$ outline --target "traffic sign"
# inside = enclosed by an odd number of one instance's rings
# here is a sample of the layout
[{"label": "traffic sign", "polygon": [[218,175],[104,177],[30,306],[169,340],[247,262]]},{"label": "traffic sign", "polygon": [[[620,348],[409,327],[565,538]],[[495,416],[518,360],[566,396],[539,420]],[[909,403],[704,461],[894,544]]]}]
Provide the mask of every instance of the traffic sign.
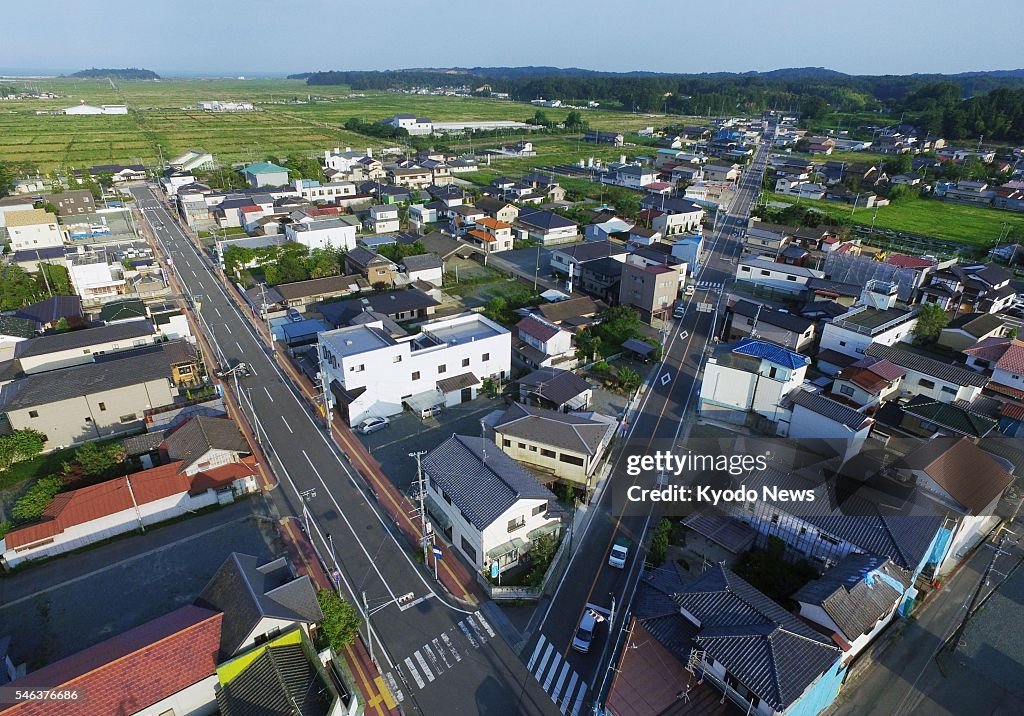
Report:
[{"label": "traffic sign", "polygon": [[490,566],[490,574],[492,579],[497,579],[499,575],[499,566],[497,561],[493,561]]},{"label": "traffic sign", "polygon": [[441,548],[435,546],[434,548],[433,546],[433,554],[436,560],[437,559],[441,559],[442,557],[442,552]]}]

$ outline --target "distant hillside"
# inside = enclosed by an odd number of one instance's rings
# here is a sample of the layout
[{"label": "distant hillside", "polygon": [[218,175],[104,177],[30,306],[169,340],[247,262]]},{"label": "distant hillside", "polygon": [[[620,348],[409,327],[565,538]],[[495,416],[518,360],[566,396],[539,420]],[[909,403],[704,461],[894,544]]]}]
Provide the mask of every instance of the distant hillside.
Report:
[{"label": "distant hillside", "polygon": [[160,79],[159,75],[150,70],[135,68],[93,68],[80,71],[66,76],[76,78],[106,78],[126,80],[149,80]]}]

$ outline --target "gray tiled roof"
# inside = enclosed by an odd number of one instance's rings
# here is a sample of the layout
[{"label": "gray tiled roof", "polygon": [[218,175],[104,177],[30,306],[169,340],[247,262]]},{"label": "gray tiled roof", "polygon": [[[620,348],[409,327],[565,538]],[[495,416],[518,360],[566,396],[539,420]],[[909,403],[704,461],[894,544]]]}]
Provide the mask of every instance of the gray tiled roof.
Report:
[{"label": "gray tiled roof", "polygon": [[[889,611],[911,582],[911,572],[899,567],[884,557],[854,553],[844,558],[818,579],[808,583],[791,596],[793,600],[819,606],[824,610],[848,640],[852,641],[873,627],[878,620]],[[882,573],[903,587],[899,590],[885,578],[878,576],[877,571]]]},{"label": "gray tiled roof", "polygon": [[332,710],[333,694],[324,685],[318,672],[301,643],[270,645],[216,693],[217,705],[222,716],[266,716],[270,714],[285,714],[297,716],[327,716]]},{"label": "gray tiled roof", "polygon": [[583,378],[569,371],[556,368],[542,368],[526,376],[520,380],[520,386],[526,388],[528,392],[538,396],[557,405],[563,404],[592,388],[590,384]]},{"label": "gray tiled roof", "polygon": [[615,420],[599,421],[571,414],[518,404],[512,404],[499,419],[494,428],[496,433],[503,435],[525,439],[538,443],[592,456],[596,454],[609,434],[614,431],[616,424]]},{"label": "gray tiled roof", "polygon": [[125,340],[152,336],[154,332],[152,324],[145,320],[133,320],[87,329],[43,336],[19,343],[16,349],[16,357],[36,356],[91,346],[112,341]]},{"label": "gray tiled roof", "polygon": [[171,379],[171,363],[177,353],[164,348],[175,344],[169,343],[97,357],[96,362],[28,375],[0,388],[0,411],[18,410],[100,392],[112,390],[161,378]]},{"label": "gray tiled roof", "polygon": [[701,621],[695,642],[707,653],[707,659],[718,661],[741,683],[771,705],[777,711],[783,711],[796,701],[813,682],[835,664],[842,654],[830,641],[722,565],[715,565],[694,582],[673,596],[674,602]]},{"label": "gray tiled roof", "polygon": [[829,420],[841,424],[854,431],[858,431],[870,422],[870,418],[848,406],[825,397],[820,394],[807,391],[797,387],[789,396],[790,401],[794,404],[805,408]]},{"label": "gray tiled roof", "polygon": [[263,564],[254,556],[234,552],[229,556],[201,592],[196,604],[224,612],[221,641],[222,655],[226,657],[234,653],[262,618],[267,617],[307,623],[319,622],[323,615],[316,598],[316,591],[308,576],[295,578],[284,557]]},{"label": "gray tiled roof", "polygon": [[743,299],[741,299],[731,308],[735,314],[748,318],[756,318],[758,323],[764,323],[803,335],[802,334],[814,325],[814,321],[790,313],[784,312]]},{"label": "gray tiled roof", "polygon": [[173,460],[183,462],[182,470],[186,468],[213,448],[217,449],[249,454],[249,445],[234,422],[229,419],[204,416],[197,416],[184,423],[170,434],[165,440],[164,445],[168,455]]},{"label": "gray tiled roof", "polygon": [[20,318],[13,316],[4,316],[0,315],[0,335],[25,339],[29,339],[36,335],[36,321],[25,318]]},{"label": "gray tiled roof", "polygon": [[443,268],[443,262],[439,257],[433,254],[421,254],[404,257],[401,262],[407,272],[413,272],[439,268]]},{"label": "gray tiled roof", "polygon": [[438,488],[451,497],[453,503],[477,529],[483,530],[521,499],[525,498],[555,500],[554,495],[527,471],[504,453],[492,442],[486,439],[459,435],[453,435],[423,457],[422,468]]},{"label": "gray tiled roof", "polygon": [[916,371],[959,386],[985,387],[987,381],[986,375],[959,366],[946,363],[899,348],[876,343],[871,343],[864,352],[869,356],[884,358],[906,369]]}]

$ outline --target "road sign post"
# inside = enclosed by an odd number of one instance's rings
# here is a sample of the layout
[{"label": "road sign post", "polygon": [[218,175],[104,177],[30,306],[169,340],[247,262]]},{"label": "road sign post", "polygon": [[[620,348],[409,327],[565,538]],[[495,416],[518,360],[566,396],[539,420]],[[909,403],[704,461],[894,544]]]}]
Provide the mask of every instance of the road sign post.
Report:
[{"label": "road sign post", "polygon": [[437,545],[432,548],[434,558],[435,580],[438,580],[438,563],[442,556],[442,550]]}]

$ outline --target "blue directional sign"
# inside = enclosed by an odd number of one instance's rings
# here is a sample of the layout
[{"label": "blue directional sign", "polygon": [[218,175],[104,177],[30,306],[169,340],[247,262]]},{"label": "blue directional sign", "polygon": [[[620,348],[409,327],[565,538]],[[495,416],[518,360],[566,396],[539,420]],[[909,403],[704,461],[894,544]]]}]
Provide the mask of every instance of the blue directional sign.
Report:
[{"label": "blue directional sign", "polygon": [[499,566],[496,560],[490,564],[491,579],[497,579],[499,575]]},{"label": "blue directional sign", "polygon": [[442,557],[442,550],[438,547],[434,546],[436,547],[433,547],[433,554],[436,560],[437,559],[441,559]]}]

